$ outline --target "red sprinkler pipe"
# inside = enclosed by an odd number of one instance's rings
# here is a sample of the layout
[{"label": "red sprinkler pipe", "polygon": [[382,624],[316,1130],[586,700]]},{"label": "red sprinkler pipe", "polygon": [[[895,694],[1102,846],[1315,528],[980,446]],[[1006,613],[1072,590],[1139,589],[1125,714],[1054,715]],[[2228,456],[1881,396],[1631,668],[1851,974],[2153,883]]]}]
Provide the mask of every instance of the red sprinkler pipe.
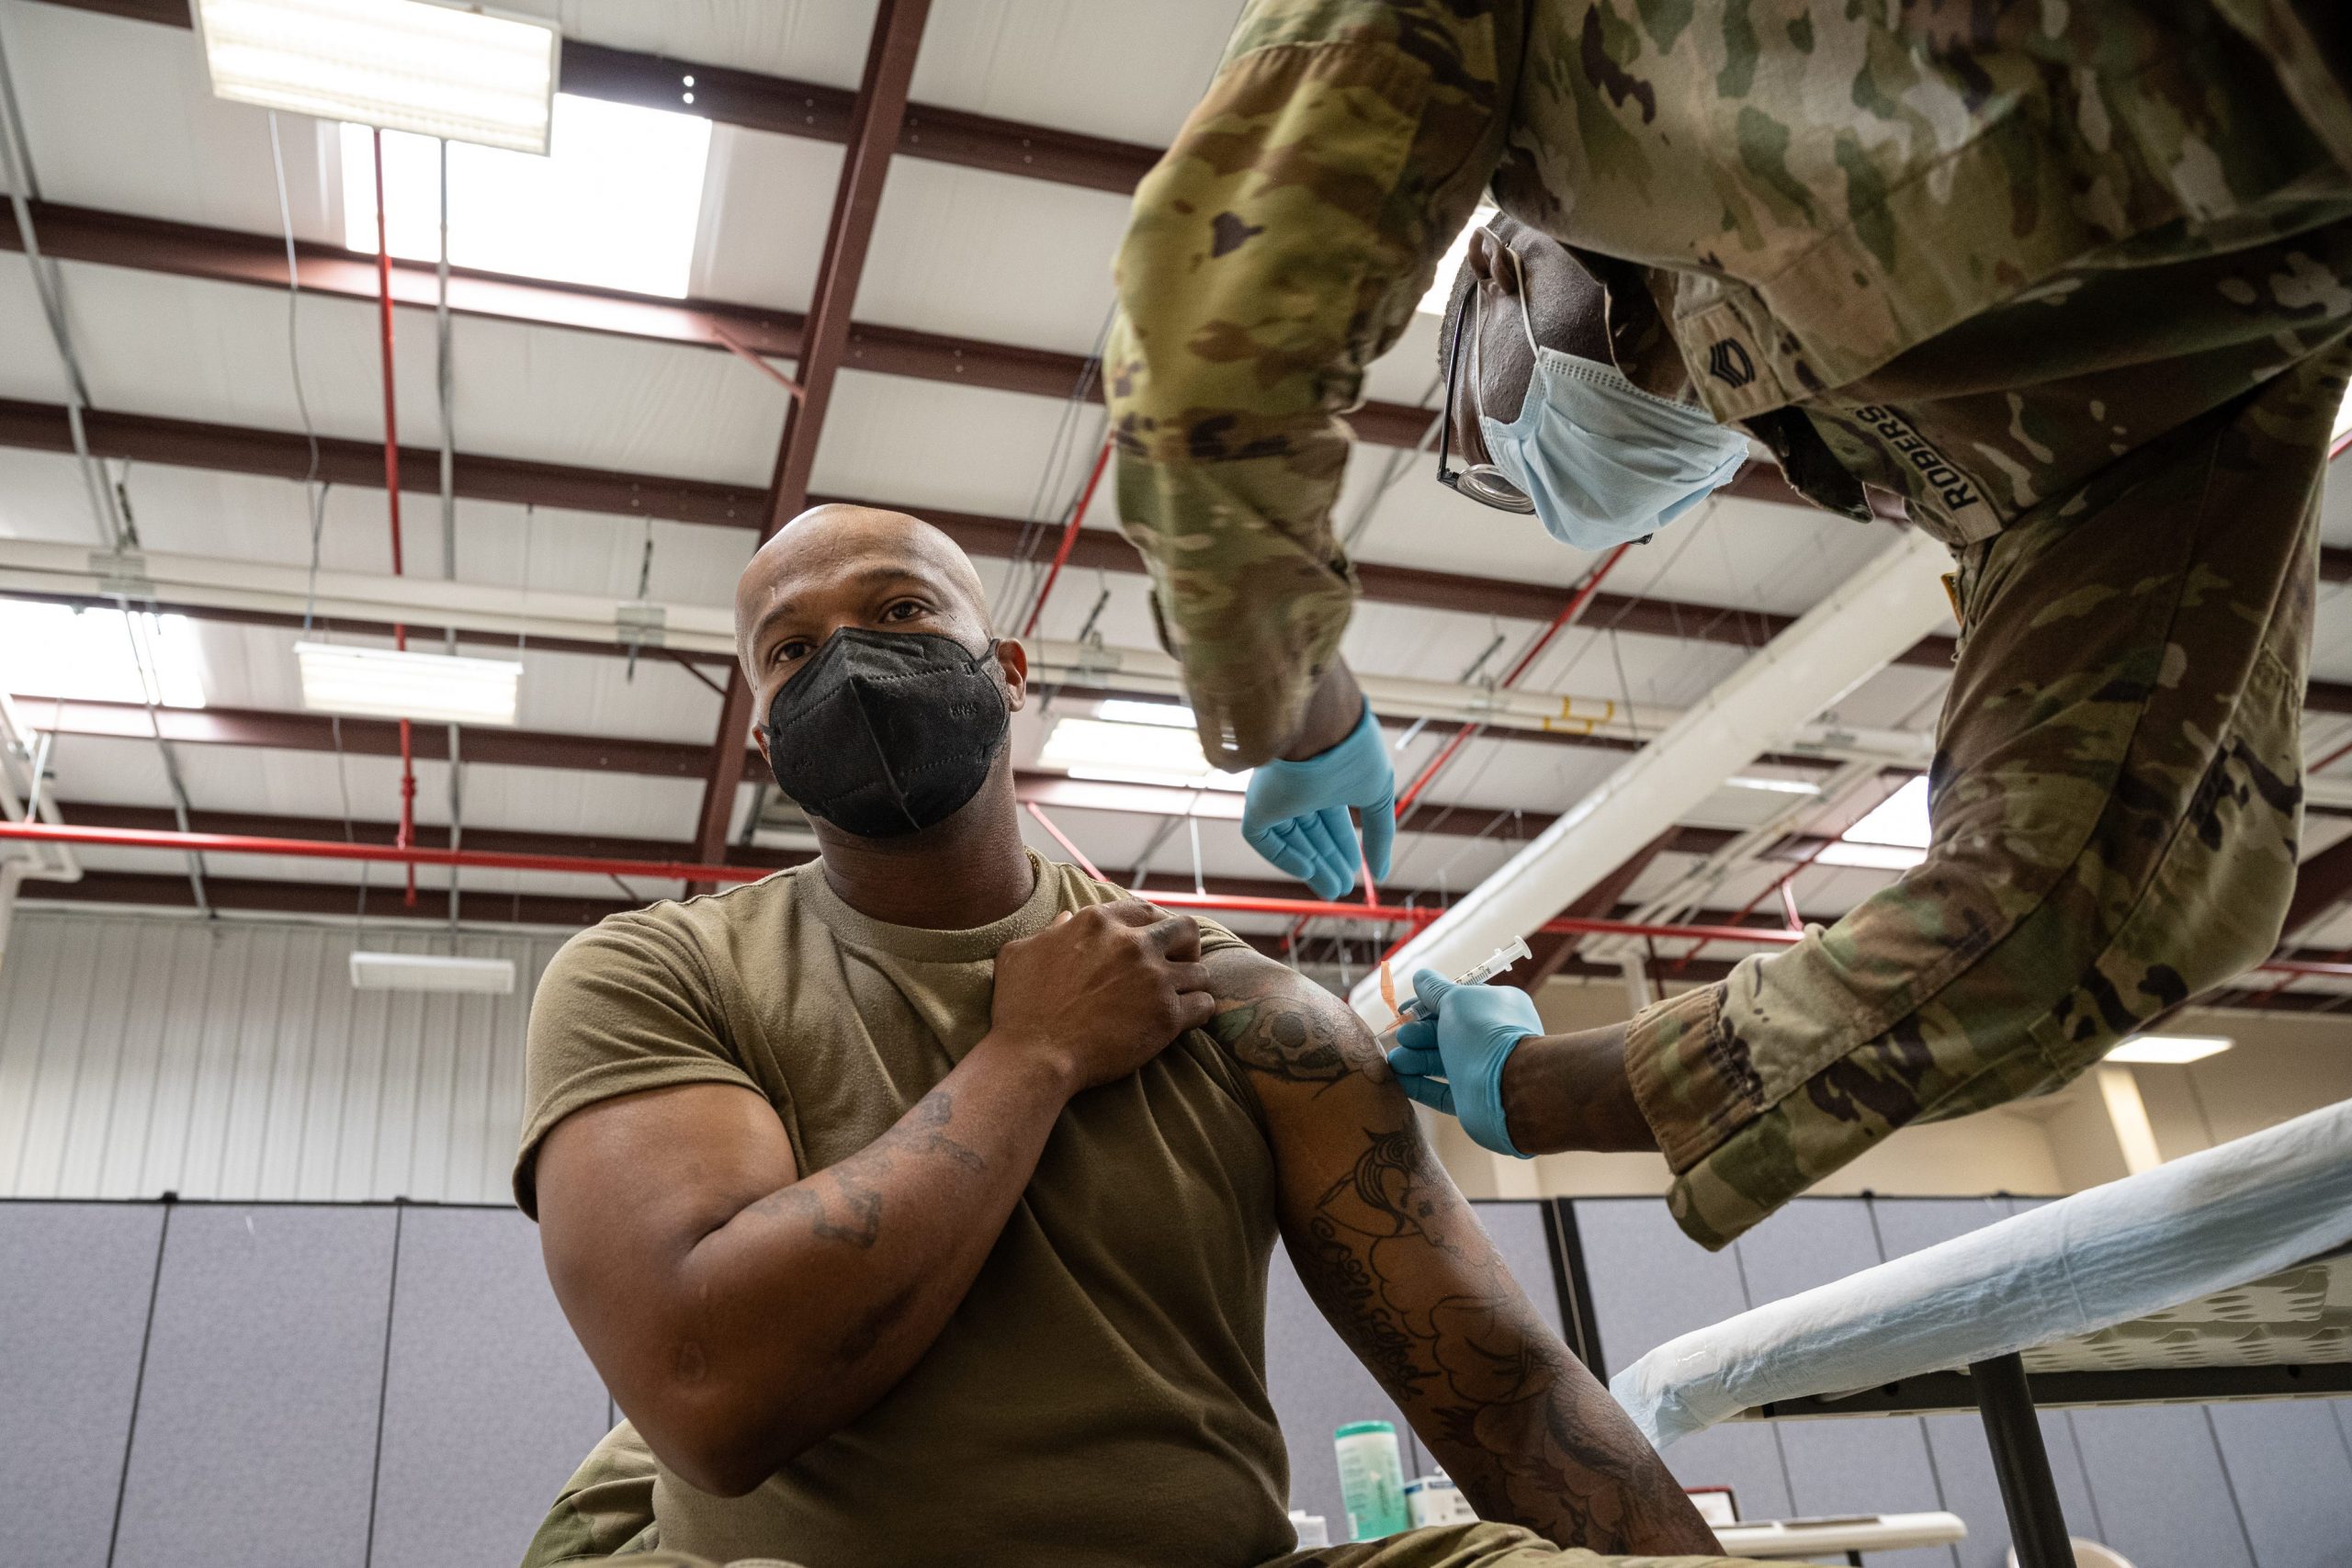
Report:
[{"label": "red sprinkler pipe", "polygon": [[[379,299],[381,366],[385,412],[384,453],[390,535],[391,570],[396,578],[403,573],[393,351],[393,310],[390,291],[381,129],[372,131]],[[410,718],[398,720],[399,748],[401,763],[400,819],[394,847],[406,850],[413,845],[413,805],[416,789]],[[415,862],[408,862],[403,904],[413,907],[417,900]],[[396,622],[392,627],[396,649],[406,650],[405,626]]]},{"label": "red sprinkler pipe", "polygon": [[[0,820],[0,842],[17,840],[173,852],[265,856],[711,883],[745,883],[774,875],[774,867],[536,854],[363,843],[347,840],[107,828]],[[1444,913],[1442,908],[1170,890],[1142,895],[1165,907],[1297,918],[1338,918],[1389,924],[1425,925]],[[1541,928],[1547,932],[1725,940],[1776,944],[1797,941],[1796,934],[1770,927],[1661,926],[1563,917]],[[2352,963],[2341,968],[2352,976]]]},{"label": "red sprinkler pipe", "polygon": [[1108,881],[1094,864],[1058,827],[1035,801],[1024,801],[1023,806],[1026,810],[1082,871],[1097,881]]},{"label": "red sprinkler pipe", "polygon": [[1036,601],[1025,621],[1020,635],[1025,638],[1034,633],[1059,574],[1071,553],[1083,519],[1107,465],[1112,450],[1112,440],[1106,435],[1085,484],[1070,513],[1060,542]]},{"label": "red sprinkler pipe", "polygon": [[[1500,688],[1510,689],[1561,630],[1573,624],[1630,544],[1620,544],[1605,556],[1566,604],[1499,682]],[[1396,813],[1401,819],[1432,779],[1480,727],[1465,722],[1396,800]]]},{"label": "red sprinkler pipe", "polygon": [[[46,822],[0,820],[0,841],[56,842],[85,848],[128,848],[183,853],[235,854],[717,883],[751,883],[775,874],[773,867],[545,855],[360,843],[338,840],[284,839],[245,835],[99,828]],[[1298,918],[1337,918],[1387,924],[1427,925],[1445,913],[1442,908],[1172,891],[1142,894],[1162,907]],[[1537,928],[1544,933],[1788,945],[1803,940],[1802,933],[1775,927],[1665,924],[1560,916]],[[2256,968],[2289,975],[2352,979],[2352,962],[2273,957]]]}]

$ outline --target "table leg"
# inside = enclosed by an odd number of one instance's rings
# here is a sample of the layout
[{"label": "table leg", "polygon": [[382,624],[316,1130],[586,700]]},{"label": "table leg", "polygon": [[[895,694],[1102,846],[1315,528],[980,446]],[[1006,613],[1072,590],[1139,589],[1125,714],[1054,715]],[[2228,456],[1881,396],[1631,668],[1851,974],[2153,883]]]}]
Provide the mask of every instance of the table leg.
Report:
[{"label": "table leg", "polygon": [[2019,1568],[2073,1568],[2072,1549],[2021,1359],[2016,1353],[1974,1364],[1970,1367]]}]

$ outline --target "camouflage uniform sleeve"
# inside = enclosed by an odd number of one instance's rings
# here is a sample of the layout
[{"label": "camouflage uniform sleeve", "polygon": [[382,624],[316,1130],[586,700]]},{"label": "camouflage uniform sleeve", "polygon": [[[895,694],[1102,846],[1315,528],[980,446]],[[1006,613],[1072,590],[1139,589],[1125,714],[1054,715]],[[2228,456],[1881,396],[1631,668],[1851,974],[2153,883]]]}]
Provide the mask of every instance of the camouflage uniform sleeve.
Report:
[{"label": "camouflage uniform sleeve", "polygon": [[1216,78],[1168,152],[1140,186],[1116,267],[1121,312],[1105,350],[1107,400],[1119,454],[1117,491],[1123,527],[1147,560],[1162,643],[1182,662],[1208,757],[1230,768],[1271,758],[1296,729],[1308,693],[1337,653],[1354,596],[1354,577],[1329,524],[1350,440],[1340,414],[1358,401],[1363,367],[1402,334],[1444,248],[1470,214],[1503,148],[1505,84],[1515,79],[1521,28],[1519,7],[1453,0],[1257,0],[1244,15]]},{"label": "camouflage uniform sleeve", "polygon": [[[1676,1177],[1668,1200],[1686,1235],[1717,1248],[1909,1123],[1962,1116],[2060,1087],[2097,1065],[2113,1044],[2258,964],[2278,942],[2295,877],[2301,828],[2301,714],[2312,638],[2321,483],[2352,356],[2352,337],[2338,321],[2331,345],[2030,509],[2001,532],[1962,550],[1957,594],[1963,631],[1932,771],[1932,838],[1924,863],[1779,953],[1743,959],[1726,978],[1645,1008],[1629,1025],[1624,1055],[1631,1088]],[[2341,254],[2352,278],[2352,220],[2340,233]]]}]

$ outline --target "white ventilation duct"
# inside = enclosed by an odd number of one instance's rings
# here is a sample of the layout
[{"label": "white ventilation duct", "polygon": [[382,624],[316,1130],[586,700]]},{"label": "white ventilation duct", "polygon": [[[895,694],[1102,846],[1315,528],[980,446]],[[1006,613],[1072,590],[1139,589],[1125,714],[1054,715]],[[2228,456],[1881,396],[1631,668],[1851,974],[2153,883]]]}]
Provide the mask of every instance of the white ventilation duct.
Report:
[{"label": "white ventilation duct", "polygon": [[[45,541],[0,538],[0,593],[74,598],[122,595],[163,609],[210,609],[410,625],[530,639],[576,639],[733,658],[733,613],[729,606],[638,601],[469,582],[334,571],[309,575],[301,566],[154,551],[113,553]],[[1566,732],[1635,740],[1668,729],[1679,716],[1672,710],[1598,698],[1366,673],[1358,678],[1374,712],[1385,720],[1481,724],[1495,731]],[[1182,674],[1175,660],[1160,649],[1109,647],[1093,642],[1037,639],[1027,643],[1034,680],[1069,686],[1182,699]],[[1774,744],[1835,760],[1924,768],[1928,759],[1922,735],[1800,725],[1776,737]]]},{"label": "white ventilation duct", "polygon": [[[0,691],[0,819],[17,821],[36,818],[55,825],[62,821],[51,793],[44,787],[43,774],[48,760],[48,746],[22,720],[6,691]],[[73,882],[80,880],[83,870],[67,844],[34,842],[0,860],[0,955],[4,957],[21,885],[29,880]]]},{"label": "white ventilation duct", "polygon": [[[1449,976],[1464,970],[1504,943],[1532,932],[1618,867],[1639,847],[1678,822],[1760,753],[1782,746],[1810,720],[1948,619],[1951,606],[1940,580],[1951,562],[1946,547],[1920,533],[1909,532],[1761,649],[1496,873],[1403,946],[1390,966],[1402,991],[1408,976],[1425,966]],[[1390,1021],[1375,972],[1358,984],[1349,999],[1360,1015],[1382,1027]]]}]

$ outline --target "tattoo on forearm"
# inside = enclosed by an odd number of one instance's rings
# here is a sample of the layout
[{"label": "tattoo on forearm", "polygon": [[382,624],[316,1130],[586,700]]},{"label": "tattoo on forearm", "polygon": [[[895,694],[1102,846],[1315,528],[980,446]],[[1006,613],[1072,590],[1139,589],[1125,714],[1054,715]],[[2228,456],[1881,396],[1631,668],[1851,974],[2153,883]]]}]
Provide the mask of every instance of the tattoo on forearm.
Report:
[{"label": "tattoo on forearm", "polygon": [[[1577,1367],[1499,1263],[1416,1127],[1409,1122],[1394,1131],[1366,1129],[1364,1147],[1350,1171],[1319,1196],[1294,1238],[1293,1253],[1306,1283],[1365,1364],[1396,1397],[1451,1439],[1441,1458],[1483,1517],[1534,1528],[1559,1544],[1603,1551],[1654,1549],[1662,1529],[1672,1536],[1690,1506],[1669,1473],[1599,1384]],[[1445,1267],[1431,1267],[1430,1248],[1445,1256]],[[1694,1547],[1706,1550],[1702,1526]]]},{"label": "tattoo on forearm", "polygon": [[944,1158],[967,1172],[978,1172],[986,1167],[984,1156],[946,1132],[955,1115],[951,1092],[933,1089],[880,1139],[852,1157],[762,1198],[752,1205],[753,1212],[771,1218],[788,1215],[808,1224],[815,1236],[868,1250],[879,1240],[885,1198],[879,1182],[900,1158],[925,1156]]},{"label": "tattoo on forearm", "polygon": [[1680,1487],[1615,1403],[1539,1317],[1498,1258],[1423,1137],[1409,1104],[1390,1085],[1394,1077],[1374,1036],[1347,1007],[1283,969],[1250,955],[1209,963],[1220,1010],[1207,1028],[1236,1061],[1263,1079],[1264,1099],[1318,1103],[1319,1136],[1362,1138],[1345,1172],[1309,1199],[1295,1192],[1285,1204],[1290,1249],[1305,1284],[1366,1366],[1443,1451],[1439,1456],[1483,1517],[1534,1528],[1559,1545],[1604,1551],[1711,1552],[1715,1546]]},{"label": "tattoo on forearm", "polygon": [[861,1315],[843,1335],[835,1348],[836,1360],[844,1365],[854,1365],[873,1352],[888,1331],[905,1316],[913,1304],[918,1292],[914,1286],[909,1286]]}]

